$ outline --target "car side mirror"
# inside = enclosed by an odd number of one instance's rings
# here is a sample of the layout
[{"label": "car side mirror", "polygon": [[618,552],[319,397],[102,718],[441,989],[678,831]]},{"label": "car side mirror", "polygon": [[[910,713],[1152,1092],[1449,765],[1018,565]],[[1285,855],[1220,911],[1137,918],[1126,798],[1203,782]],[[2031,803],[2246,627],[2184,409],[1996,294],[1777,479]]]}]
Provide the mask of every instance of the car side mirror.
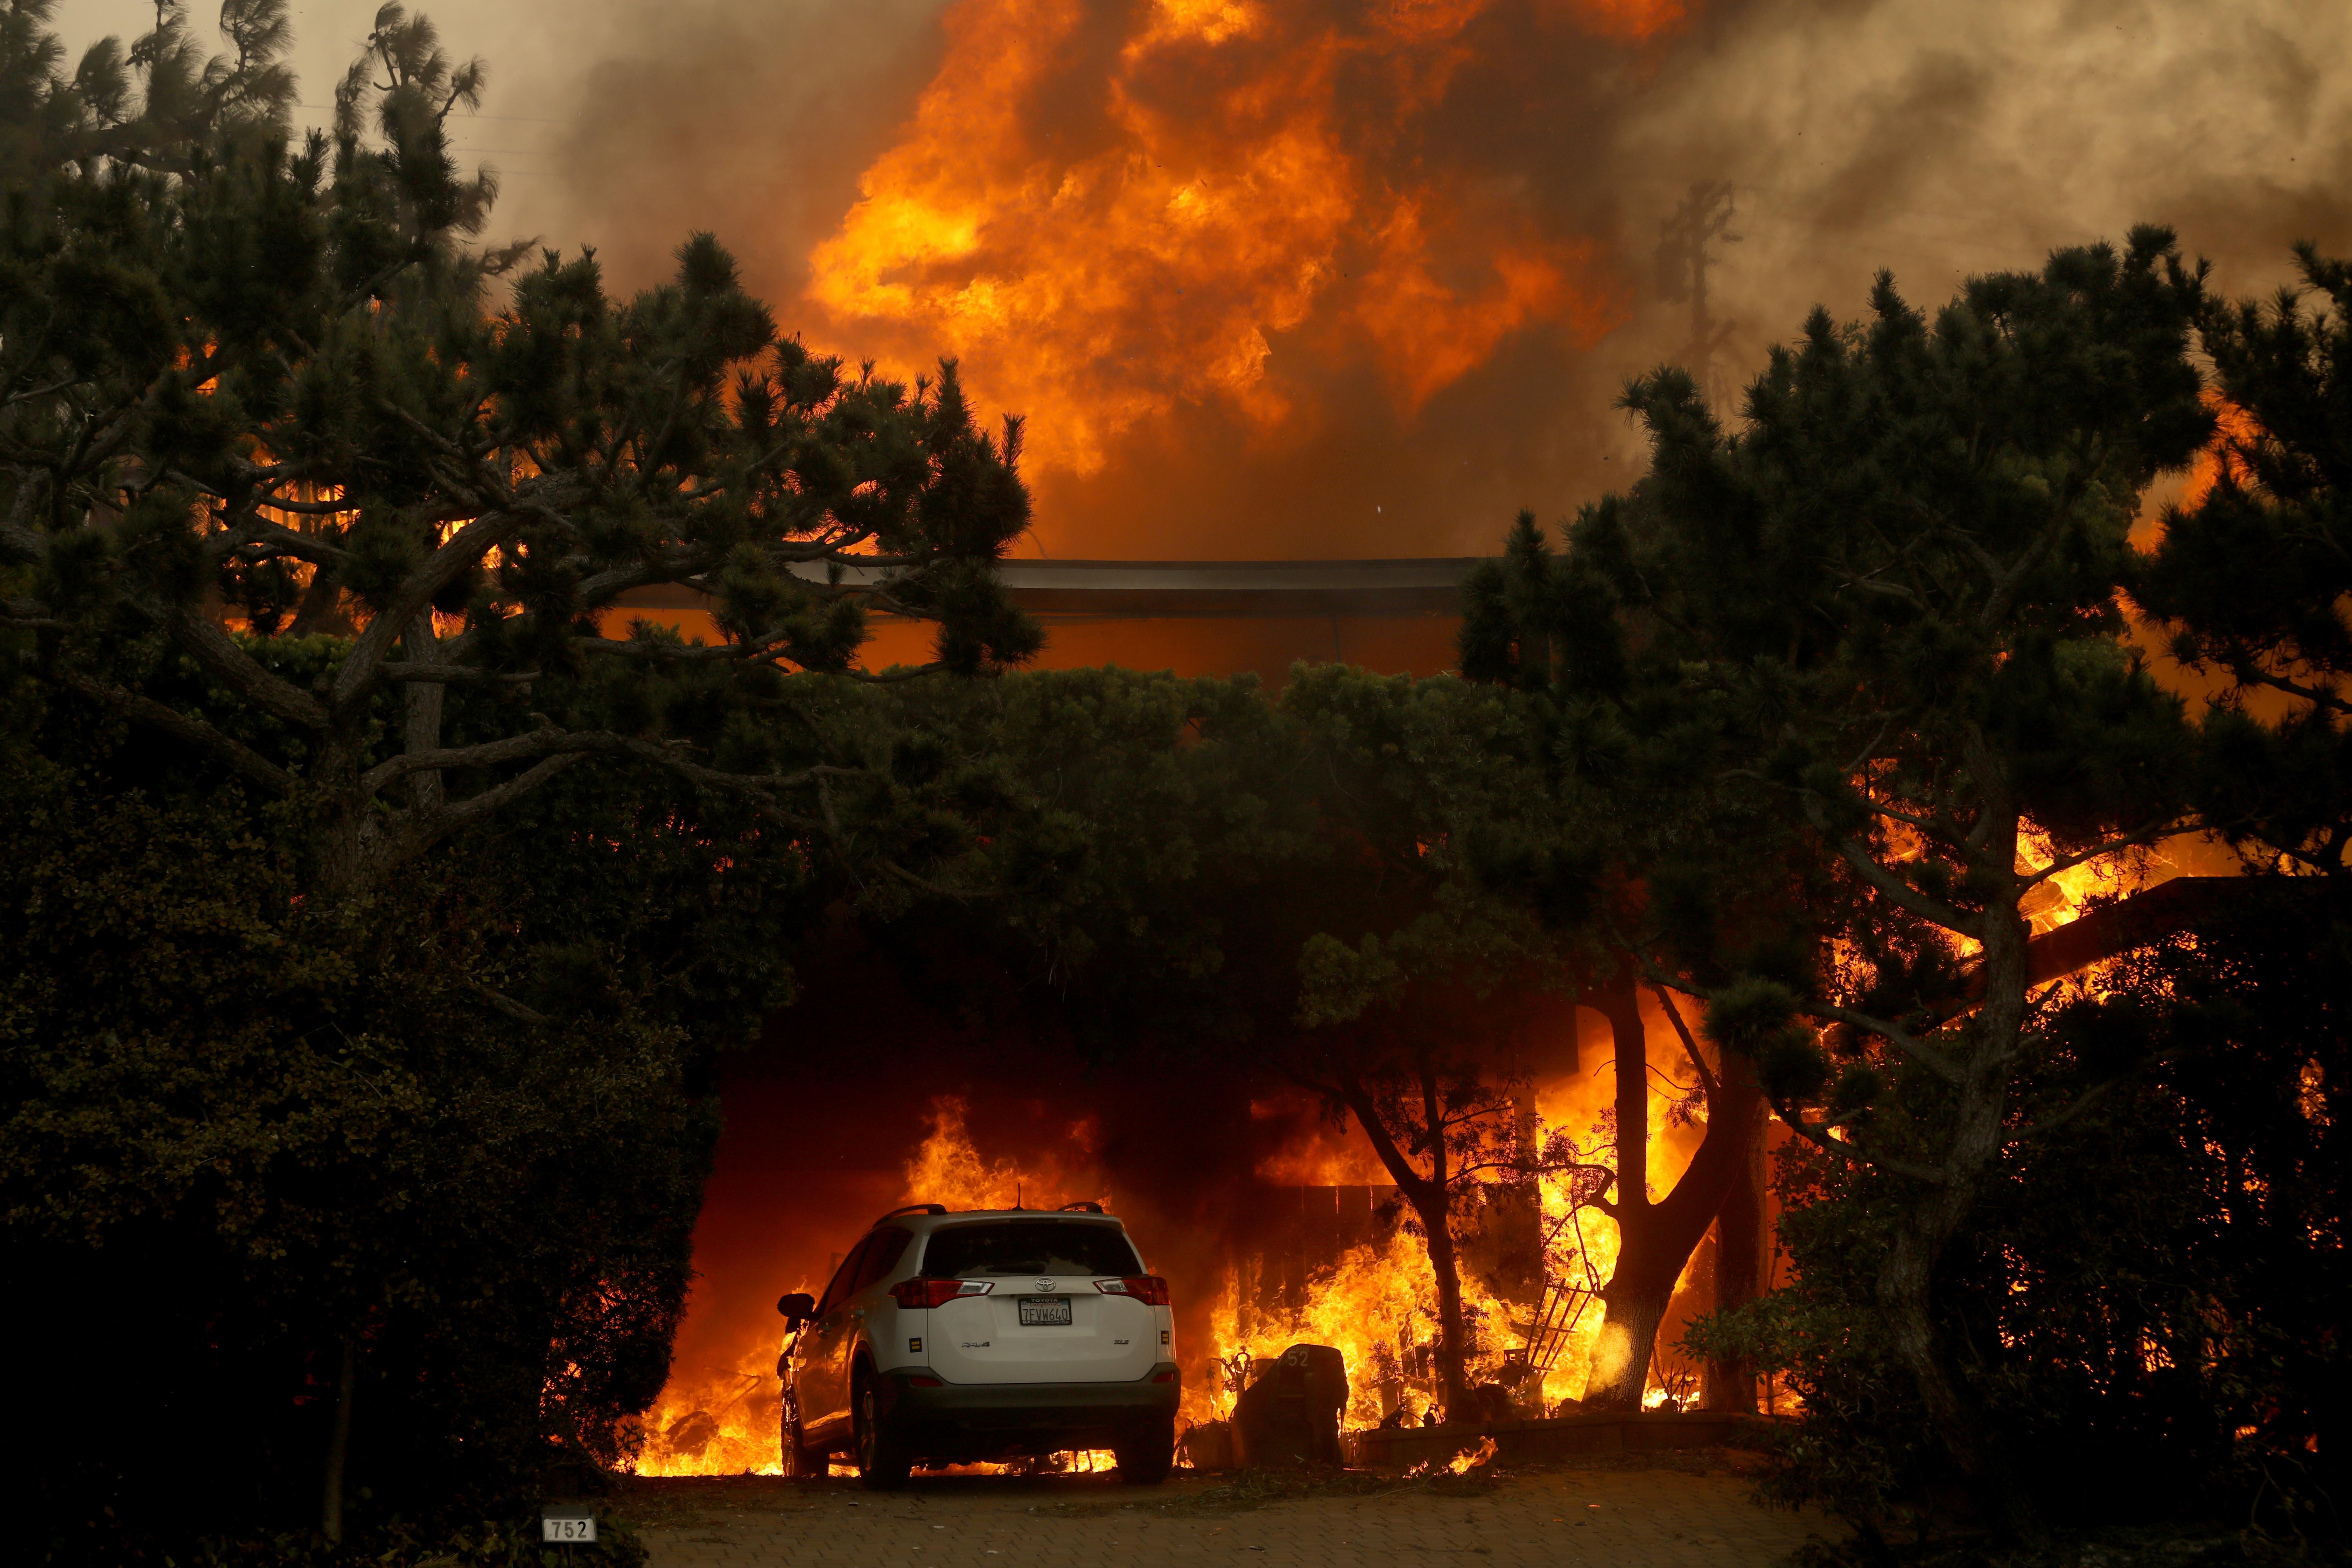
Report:
[{"label": "car side mirror", "polygon": [[814,1300],[809,1293],[796,1292],[784,1295],[778,1301],[777,1310],[786,1320],[790,1327],[814,1317]]}]

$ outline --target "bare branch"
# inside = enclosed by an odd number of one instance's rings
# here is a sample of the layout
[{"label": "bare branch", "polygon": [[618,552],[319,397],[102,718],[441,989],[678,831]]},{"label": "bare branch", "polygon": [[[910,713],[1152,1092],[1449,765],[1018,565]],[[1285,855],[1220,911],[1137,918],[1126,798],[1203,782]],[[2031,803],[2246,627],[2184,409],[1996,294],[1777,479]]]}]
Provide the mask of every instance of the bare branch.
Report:
[{"label": "bare branch", "polygon": [[315,536],[307,535],[249,513],[238,526],[232,526],[207,542],[208,552],[215,559],[268,545],[272,552],[288,554],[320,566],[341,564],[350,559],[349,552]]},{"label": "bare branch", "polygon": [[528,685],[542,678],[541,671],[499,672],[458,664],[407,660],[388,662],[380,668],[382,676],[391,681],[451,684],[485,684]]},{"label": "bare branch", "polygon": [[165,619],[173,639],[239,694],[288,723],[305,730],[322,731],[331,720],[328,711],[312,695],[273,674],[236,644],[217,622],[189,605],[176,606]]},{"label": "bare branch", "polygon": [[495,742],[395,755],[364,773],[358,782],[362,795],[372,795],[414,773],[489,766],[536,759],[562,750],[588,751],[587,745],[571,744],[579,738],[552,727]]},{"label": "bare branch", "polygon": [[1706,1062],[1691,1031],[1683,1018],[1667,987],[1653,979],[1650,984],[1697,1074],[1707,1095],[1711,1106],[1715,1103],[1717,1089],[1716,1077]]},{"label": "bare branch", "polygon": [[2055,858],[2048,864],[2021,879],[2021,888],[2030,888],[2064,871],[2124,849],[2146,845],[2176,833],[2189,831],[2200,825],[2195,817],[2157,819],[2126,834],[2111,837],[2090,847],[2071,855]]},{"label": "bare branch", "polygon": [[923,891],[961,901],[992,899],[1004,896],[1001,890],[954,889],[937,884],[908,871],[887,858],[884,858],[878,863],[885,871],[898,879]]},{"label": "bare branch", "polygon": [[487,819],[496,812],[587,757],[586,752],[573,752],[547,756],[520,774],[464,799],[421,810],[406,831],[420,837],[411,850],[423,848],[440,838]]},{"label": "bare branch", "polygon": [[1965,915],[1947,904],[1917,891],[1874,858],[1864,847],[1832,828],[1818,796],[1809,792],[1802,796],[1807,820],[1832,840],[1841,855],[1866,882],[1900,907],[1924,919],[1958,933],[1976,938],[1980,936],[1982,918]]},{"label": "bare branch", "polygon": [[541,1026],[550,1023],[548,1017],[479,981],[467,977],[462,982],[468,989],[482,996],[494,1010],[510,1018],[532,1026]]},{"label": "bare branch", "polygon": [[476,745],[406,753],[390,758],[361,776],[361,789],[371,795],[415,773],[493,766],[562,753],[625,754],[653,763],[691,781],[739,794],[767,795],[824,781],[826,777],[862,775],[864,769],[818,763],[793,773],[734,773],[688,762],[681,753],[687,742],[658,742],[604,731],[571,731],[551,727]]},{"label": "bare branch", "polygon": [[1962,1081],[1962,1075],[1945,1054],[1924,1042],[1897,1024],[1832,1004],[1800,1002],[1797,1011],[1815,1019],[1847,1024],[1878,1037],[1897,1050],[1923,1065],[1945,1081],[1957,1086]]},{"label": "bare branch", "polygon": [[1852,1163],[1873,1165],[1890,1173],[1933,1184],[1945,1184],[1951,1179],[1945,1171],[1895,1156],[1874,1153],[1858,1142],[1828,1137],[1828,1124],[1809,1122],[1791,1108],[1776,1106],[1783,1121],[1798,1136]]},{"label": "bare branch", "polygon": [[410,574],[394,600],[381,609],[347,655],[330,690],[329,700],[336,709],[345,709],[373,685],[393,647],[415,616],[425,611],[435,595],[454,583],[493,548],[509,541],[523,524],[523,514],[516,509],[500,509],[487,512],[463,526],[420,567]]},{"label": "bare branch", "polygon": [[110,708],[132,721],[163,731],[207,751],[238,773],[280,795],[291,795],[299,784],[296,776],[202,720],[194,719],[143,695],[91,679],[70,668],[59,668],[54,677],[69,690]]},{"label": "bare branch", "polygon": [[75,622],[51,615],[47,606],[31,599],[0,599],[0,623],[23,629],[64,631],[73,629]]}]

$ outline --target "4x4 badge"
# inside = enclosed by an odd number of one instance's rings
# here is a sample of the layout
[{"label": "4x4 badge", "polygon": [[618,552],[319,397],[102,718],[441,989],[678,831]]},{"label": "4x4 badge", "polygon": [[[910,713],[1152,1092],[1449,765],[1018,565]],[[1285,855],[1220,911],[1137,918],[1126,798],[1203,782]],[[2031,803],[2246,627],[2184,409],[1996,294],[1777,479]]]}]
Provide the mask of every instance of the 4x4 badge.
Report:
[{"label": "4x4 badge", "polygon": [[1050,1293],[1055,1290],[1056,1287],[1053,1280],[1040,1279],[1035,1282],[1035,1289],[1040,1292]]}]

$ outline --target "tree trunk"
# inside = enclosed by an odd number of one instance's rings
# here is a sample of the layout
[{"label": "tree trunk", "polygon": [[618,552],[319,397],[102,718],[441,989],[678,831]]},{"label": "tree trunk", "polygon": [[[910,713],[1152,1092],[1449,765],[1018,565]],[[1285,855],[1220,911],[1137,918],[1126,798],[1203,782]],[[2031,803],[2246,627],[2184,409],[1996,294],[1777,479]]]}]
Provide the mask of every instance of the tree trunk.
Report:
[{"label": "tree trunk", "polygon": [[321,1505],[321,1532],[330,1543],[340,1544],[343,1538],[343,1501],[356,1370],[356,1342],[347,1338],[341,1343],[332,1419],[325,1459]]},{"label": "tree trunk", "polygon": [[[1727,1092],[1717,1097],[1727,1102],[1745,1098],[1745,1113],[1733,1103],[1709,1107],[1710,1128],[1719,1117],[1737,1117],[1739,1124],[1726,1129],[1736,1137],[1725,1195],[1717,1215],[1713,1307],[1719,1311],[1745,1305],[1762,1295],[1769,1232],[1766,1208],[1765,1147],[1767,1111],[1751,1060],[1727,1052],[1717,1069]],[[1752,1414],[1758,1409],[1755,1367],[1745,1357],[1711,1359],[1706,1368],[1706,1408]],[[1745,1080],[1738,1092],[1728,1087],[1735,1075]]]},{"label": "tree trunk", "polygon": [[1438,1373],[1444,1403],[1444,1418],[1450,1422],[1463,1419],[1472,1407],[1465,1366],[1465,1323],[1456,1250],[1450,1230],[1450,1205],[1445,1205],[1433,1221],[1425,1212],[1423,1217],[1438,1297],[1440,1340],[1437,1348]]},{"label": "tree trunk", "polygon": [[[405,685],[404,749],[409,753],[425,753],[440,749],[446,686],[438,682],[410,682]],[[438,645],[433,627],[432,611],[428,608],[416,615],[405,635],[406,656],[412,662],[431,663],[437,659]],[[411,805],[425,810],[441,805],[445,797],[445,776],[437,770],[424,770],[410,775],[408,782]]]},{"label": "tree trunk", "polygon": [[[1462,1306],[1458,1258],[1451,1230],[1451,1178],[1443,1135],[1432,1137],[1431,1173],[1417,1171],[1379,1114],[1373,1097],[1360,1080],[1345,1078],[1336,1086],[1383,1164],[1423,1224],[1438,1296],[1440,1336],[1436,1354],[1442,1397],[1448,1419],[1455,1419],[1471,1407],[1465,1368],[1465,1321]],[[1442,1113],[1435,1071],[1425,1060],[1418,1066],[1427,1127],[1442,1130]]]},{"label": "tree trunk", "polygon": [[1610,1020],[1615,1051],[1618,1182],[1612,1213],[1622,1239],[1617,1264],[1601,1293],[1605,1311],[1588,1380],[1586,1405],[1601,1409],[1638,1410],[1645,1393],[1656,1337],[1677,1281],[1721,1206],[1743,1141],[1739,1130],[1756,1117],[1759,1092],[1752,1074],[1717,1074],[1705,1135],[1687,1169],[1667,1197],[1654,1203],[1648,1196],[1646,1035],[1633,979],[1628,970],[1592,994],[1587,1003]]},{"label": "tree trunk", "polygon": [[[2030,929],[2013,910],[1993,907],[1983,922],[1984,1002],[1967,1026],[1969,1046],[1962,1051],[1954,1120],[1942,1166],[1945,1179],[1928,1187],[1896,1227],[1877,1289],[1895,1352],[1916,1383],[1924,1410],[1969,1489],[1999,1530],[2014,1540],[2032,1541],[2043,1533],[2038,1507],[1990,1434],[1988,1422],[1937,1322],[1934,1287],[1936,1270],[1973,1209],[1985,1180],[2004,1148],[2006,1110],[2026,1017]],[[2014,845],[2013,831],[1991,836],[1993,843]]]}]

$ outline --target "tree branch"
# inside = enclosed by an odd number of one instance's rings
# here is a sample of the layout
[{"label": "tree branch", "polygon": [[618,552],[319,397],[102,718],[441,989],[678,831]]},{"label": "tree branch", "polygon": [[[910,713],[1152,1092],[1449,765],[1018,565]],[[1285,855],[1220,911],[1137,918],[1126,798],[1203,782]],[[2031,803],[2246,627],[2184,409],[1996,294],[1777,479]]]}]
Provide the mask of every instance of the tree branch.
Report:
[{"label": "tree branch", "polygon": [[1926,1044],[1899,1025],[1832,1004],[1800,1002],[1797,1010],[1808,1016],[1826,1021],[1844,1023],[1876,1036],[1955,1087],[1962,1083],[1962,1075],[1945,1054]]},{"label": "tree branch", "polygon": [[528,685],[542,678],[541,671],[500,672],[452,663],[403,660],[386,662],[379,670],[384,679],[398,682]]},{"label": "tree branch", "polygon": [[446,837],[487,819],[496,812],[587,757],[586,752],[573,752],[547,756],[520,774],[462,800],[424,808],[404,831],[418,837],[408,852],[414,853]]},{"label": "tree branch", "polygon": [[550,1022],[548,1017],[478,980],[467,977],[463,982],[467,988],[482,996],[494,1010],[510,1018],[532,1026],[542,1026]]},{"label": "tree branch", "polygon": [[1653,979],[1650,984],[1699,1077],[1712,1108],[1716,1102],[1717,1080],[1714,1074],[1706,1063],[1693,1035],[1679,1012],[1667,987]]},{"label": "tree branch", "polygon": [[330,690],[328,702],[338,710],[345,710],[373,686],[395,643],[415,616],[426,609],[434,596],[457,580],[492,549],[510,540],[522,525],[522,513],[509,508],[489,511],[463,526],[420,567],[410,574],[394,600],[381,609],[347,655]]},{"label": "tree branch", "polygon": [[1867,883],[1901,908],[1946,929],[1980,941],[1981,918],[1966,916],[1951,907],[1917,891],[1872,858],[1864,847],[1837,831],[1830,824],[1818,796],[1808,791],[1802,795],[1804,810],[1809,821],[1834,844],[1840,854]]},{"label": "tree branch", "polygon": [[312,695],[271,673],[238,646],[216,622],[191,606],[180,605],[173,609],[165,620],[173,638],[235,690],[276,717],[298,728],[315,731],[327,728],[331,714]]},{"label": "tree branch", "polygon": [[1808,1122],[1794,1108],[1775,1104],[1775,1109],[1793,1132],[1814,1145],[1853,1163],[1874,1165],[1890,1173],[1933,1184],[1947,1184],[1951,1178],[1945,1171],[1897,1157],[1874,1153],[1858,1142],[1828,1138],[1826,1124]]},{"label": "tree branch", "polygon": [[53,677],[68,689],[112,709],[134,721],[157,729],[207,751],[236,772],[281,795],[291,795],[299,785],[296,776],[213,726],[145,696],[89,679],[70,668],[59,668]]}]

